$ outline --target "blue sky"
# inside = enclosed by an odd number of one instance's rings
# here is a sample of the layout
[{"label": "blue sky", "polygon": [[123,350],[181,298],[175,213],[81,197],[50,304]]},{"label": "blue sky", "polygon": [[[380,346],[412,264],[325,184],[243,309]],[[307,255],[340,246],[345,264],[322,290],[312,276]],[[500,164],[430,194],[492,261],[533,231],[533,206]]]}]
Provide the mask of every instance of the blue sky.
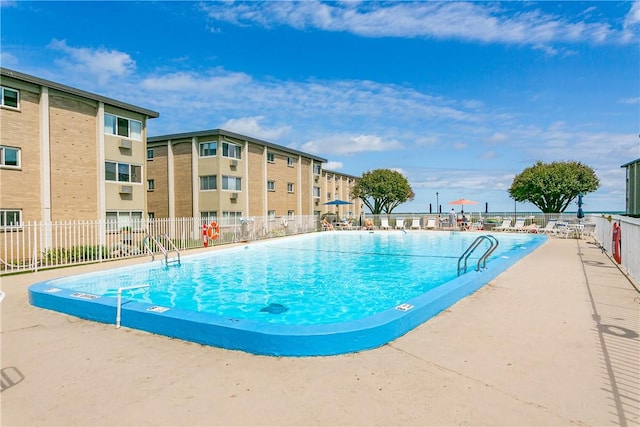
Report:
[{"label": "blue sky", "polygon": [[[146,2],[33,2],[1,0],[1,66],[159,111],[160,118],[149,121],[149,135],[222,128],[328,158],[326,168],[357,176],[379,167],[399,170],[407,177],[417,197],[397,208],[396,212],[423,212],[436,205],[436,191],[444,212],[450,209],[449,201],[464,197],[481,203],[472,210],[482,210],[486,201],[491,211],[514,210],[514,203],[507,191],[515,175],[538,161],[579,161],[594,168],[603,187],[585,197],[586,211],[624,210],[625,175],[621,165],[640,157],[640,2],[346,2]],[[517,203],[518,211],[538,209],[525,203]]]}]

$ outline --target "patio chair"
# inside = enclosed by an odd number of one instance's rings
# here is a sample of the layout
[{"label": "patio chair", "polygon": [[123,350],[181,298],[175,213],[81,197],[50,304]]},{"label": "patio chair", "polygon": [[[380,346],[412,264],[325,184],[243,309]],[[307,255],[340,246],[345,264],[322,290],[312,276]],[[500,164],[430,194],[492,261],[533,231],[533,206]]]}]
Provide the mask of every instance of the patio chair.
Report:
[{"label": "patio chair", "polygon": [[513,226],[511,227],[506,227],[505,231],[518,232],[522,231],[526,231],[524,224],[525,224],[525,218],[516,218],[516,220]]},{"label": "patio chair", "polygon": [[404,223],[404,218],[400,217],[398,218],[396,218],[396,222],[395,229],[403,229],[405,228]]},{"label": "patio chair", "polygon": [[436,229],[436,219],[434,218],[431,218],[427,219],[427,222],[425,226],[425,229]]},{"label": "patio chair", "polygon": [[557,222],[557,219],[549,219],[549,220],[545,226],[545,227],[538,229],[538,233],[546,234],[551,233],[552,235],[555,231],[555,227]]},{"label": "patio chair", "polygon": [[410,228],[411,229],[420,229],[420,219],[418,218],[412,218],[412,222]]},{"label": "patio chair", "polygon": [[568,224],[559,222],[556,224],[556,228],[554,231],[554,235],[561,238],[565,238],[565,239],[569,237],[573,234],[574,231],[570,229]]},{"label": "patio chair", "polygon": [[381,221],[380,229],[388,229],[392,228],[389,226],[388,220],[388,217],[383,217],[382,216]]},{"label": "patio chair", "polygon": [[508,219],[504,219],[501,225],[492,229],[495,231],[507,231],[507,229],[511,228],[511,218],[506,218]]}]

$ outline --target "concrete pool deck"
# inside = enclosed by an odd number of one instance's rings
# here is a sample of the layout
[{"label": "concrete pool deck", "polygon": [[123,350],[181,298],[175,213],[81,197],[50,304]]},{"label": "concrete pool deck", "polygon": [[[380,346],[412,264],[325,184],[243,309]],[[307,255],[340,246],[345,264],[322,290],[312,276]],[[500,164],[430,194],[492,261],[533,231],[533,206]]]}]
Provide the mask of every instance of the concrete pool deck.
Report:
[{"label": "concrete pool deck", "polygon": [[347,355],[304,358],[276,358],[214,348],[129,329],[100,324],[33,307],[28,302],[27,286],[42,280],[140,261],[134,260],[0,277],[6,299],[1,303],[3,384],[8,376],[15,384],[1,392],[1,425],[123,426],[128,425],[327,425],[547,425],[640,425],[640,294],[601,250],[586,240],[552,239],[478,291],[404,336],[377,349]]}]

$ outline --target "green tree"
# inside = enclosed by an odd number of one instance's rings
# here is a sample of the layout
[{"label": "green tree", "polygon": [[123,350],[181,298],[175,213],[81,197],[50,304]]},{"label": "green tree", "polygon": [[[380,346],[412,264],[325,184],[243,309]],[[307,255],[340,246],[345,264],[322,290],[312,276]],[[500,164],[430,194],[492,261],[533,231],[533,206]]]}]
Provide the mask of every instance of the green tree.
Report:
[{"label": "green tree", "polygon": [[411,188],[407,179],[399,172],[387,169],[378,169],[364,173],[351,190],[351,198],[360,198],[373,214],[387,213],[388,214],[399,205],[414,198],[414,193]]},{"label": "green tree", "polygon": [[557,213],[564,212],[570,202],[576,198],[580,192],[584,194],[597,190],[600,186],[599,180],[592,168],[575,161],[545,163],[538,161],[535,165],[527,168],[515,177],[509,190],[510,197],[519,202],[530,202],[546,213]]}]

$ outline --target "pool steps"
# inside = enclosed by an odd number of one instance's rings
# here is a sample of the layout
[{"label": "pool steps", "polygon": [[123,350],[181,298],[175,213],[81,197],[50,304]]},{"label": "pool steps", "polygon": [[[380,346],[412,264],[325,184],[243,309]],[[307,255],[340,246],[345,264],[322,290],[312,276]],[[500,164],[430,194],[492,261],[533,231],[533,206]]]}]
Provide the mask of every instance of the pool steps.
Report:
[{"label": "pool steps", "polygon": [[[497,238],[492,235],[479,235],[474,241],[465,251],[458,260],[457,276],[460,276],[461,272],[466,274],[467,268],[467,261],[470,256],[483,241],[488,241],[490,246],[479,259],[477,265],[477,271],[481,271],[486,265],[487,258],[495,251],[499,244]],[[463,265],[460,264],[464,261]]]},{"label": "pool steps", "polygon": [[[180,252],[173,242],[167,234],[162,234],[155,237],[148,234],[145,238],[143,242],[146,251],[152,255],[152,262],[155,257],[155,253],[151,247],[151,244],[155,244],[159,250],[163,253],[165,261],[165,266],[172,264],[181,265]],[[169,251],[172,250],[177,254],[174,258],[169,258]],[[169,248],[165,247],[160,241],[164,241]]]}]

